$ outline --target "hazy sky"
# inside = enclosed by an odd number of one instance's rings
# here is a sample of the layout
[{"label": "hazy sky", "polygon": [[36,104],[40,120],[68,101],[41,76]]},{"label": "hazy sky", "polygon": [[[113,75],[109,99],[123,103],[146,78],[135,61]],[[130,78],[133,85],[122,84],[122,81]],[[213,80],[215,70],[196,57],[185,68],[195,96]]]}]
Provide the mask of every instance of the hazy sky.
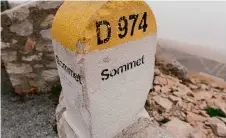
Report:
[{"label": "hazy sky", "polygon": [[153,10],[156,17],[158,28],[158,37],[163,38],[170,39],[190,43],[199,44],[211,47],[215,47],[226,55],[226,2],[195,2],[167,2],[147,1]]}]

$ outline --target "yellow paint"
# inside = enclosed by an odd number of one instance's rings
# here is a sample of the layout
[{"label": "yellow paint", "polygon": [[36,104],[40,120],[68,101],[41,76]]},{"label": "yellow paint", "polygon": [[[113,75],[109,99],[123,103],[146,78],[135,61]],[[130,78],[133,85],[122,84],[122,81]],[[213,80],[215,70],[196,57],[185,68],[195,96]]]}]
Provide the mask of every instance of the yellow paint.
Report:
[{"label": "yellow paint", "polygon": [[[151,34],[156,34],[157,28],[156,30],[156,25],[155,18],[150,8],[145,2],[141,1],[88,1],[90,2],[84,1],[80,2],[74,1],[65,1],[59,9],[57,13],[53,22],[52,29],[52,37],[57,41],[72,51],[79,53],[89,53],[98,50],[102,50],[108,48],[110,48],[129,41],[133,41],[144,37]],[[111,36],[110,40],[106,43],[97,46],[96,21],[100,21],[102,20],[106,20],[110,23],[111,27]],[[128,32],[126,36],[122,39],[118,38],[118,33],[121,33],[118,29],[118,19],[123,16],[127,17],[128,23]],[[143,30],[138,30],[138,27],[141,20],[144,12],[147,12],[147,22],[148,26],[146,32],[143,32]],[[129,20],[129,14],[139,14],[134,31],[134,35],[130,37],[131,27],[132,29],[133,20]],[[75,47],[77,45],[82,45],[82,48]],[[101,35],[105,35],[102,30]]]}]

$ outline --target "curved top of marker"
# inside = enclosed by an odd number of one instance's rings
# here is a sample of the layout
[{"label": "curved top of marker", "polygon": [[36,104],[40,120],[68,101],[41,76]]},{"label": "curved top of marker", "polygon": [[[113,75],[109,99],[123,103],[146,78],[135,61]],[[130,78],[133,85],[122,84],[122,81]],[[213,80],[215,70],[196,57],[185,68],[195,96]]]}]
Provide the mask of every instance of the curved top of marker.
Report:
[{"label": "curved top of marker", "polygon": [[[58,42],[72,51],[79,53],[88,53],[109,48],[116,46],[120,44],[139,39],[152,34],[156,34],[157,28],[155,18],[152,11],[147,4],[143,1],[88,1],[77,2],[75,1],[65,1],[61,6],[57,12],[52,26],[52,37]],[[128,17],[131,15],[138,15],[138,16],[133,29],[133,34],[131,33],[134,21],[136,17]],[[98,30],[100,40],[104,40],[109,34],[110,36],[109,40],[105,39],[105,43],[98,42]],[[127,22],[127,27],[125,27],[125,22]],[[127,28],[127,32],[124,36],[126,28]],[[124,18],[120,22],[120,18]],[[123,37],[119,37],[120,33]],[[146,11],[146,17],[144,16]],[[143,25],[146,25],[147,23],[147,27]],[[146,24],[144,24],[145,22],[146,19]],[[98,27],[99,24],[99,29],[97,29]],[[119,21],[121,25],[119,25]]]}]

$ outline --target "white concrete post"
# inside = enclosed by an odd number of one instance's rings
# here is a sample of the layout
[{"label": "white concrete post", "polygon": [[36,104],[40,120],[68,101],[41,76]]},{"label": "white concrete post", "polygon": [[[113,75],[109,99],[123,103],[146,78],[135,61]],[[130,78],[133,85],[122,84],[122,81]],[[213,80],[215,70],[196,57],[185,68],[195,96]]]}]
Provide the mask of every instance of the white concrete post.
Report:
[{"label": "white concrete post", "polygon": [[156,25],[154,16],[148,5],[144,1],[110,2],[103,1],[93,2],[77,2],[67,1],[59,9],[55,17],[52,27],[52,33],[54,49],[60,78],[66,105],[66,111],[64,114],[65,119],[72,128],[77,138],[112,138],[121,133],[123,129],[137,122],[139,118],[149,118],[144,106],[148,93],[152,85],[154,70],[154,63],[156,47]]}]

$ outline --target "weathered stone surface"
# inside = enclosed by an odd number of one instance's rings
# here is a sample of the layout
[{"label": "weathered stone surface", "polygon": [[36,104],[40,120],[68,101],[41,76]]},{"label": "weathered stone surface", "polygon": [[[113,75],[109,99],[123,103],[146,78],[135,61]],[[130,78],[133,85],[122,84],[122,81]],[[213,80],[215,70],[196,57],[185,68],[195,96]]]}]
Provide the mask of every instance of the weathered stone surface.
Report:
[{"label": "weathered stone surface", "polygon": [[1,42],[1,50],[6,49],[4,48],[9,48],[10,47],[10,43]]},{"label": "weathered stone surface", "polygon": [[32,72],[32,68],[31,65],[22,63],[21,64],[17,63],[8,63],[6,67],[7,68],[7,72],[10,74],[24,74]]},{"label": "weathered stone surface", "polygon": [[51,40],[51,34],[50,29],[45,29],[47,30],[41,30],[40,33],[42,37],[43,38],[49,40]]},{"label": "weathered stone surface", "polygon": [[46,65],[47,68],[55,68],[53,69],[57,68],[57,66],[55,62],[51,62],[51,63]]},{"label": "weathered stone surface", "polygon": [[155,85],[159,84],[163,85],[163,86],[167,84],[167,79],[161,76],[156,76],[154,82]]},{"label": "weathered stone surface", "polygon": [[173,103],[169,100],[165,98],[160,97],[162,96],[157,95],[153,97],[153,100],[158,104],[165,109],[169,110],[170,109],[172,108]]},{"label": "weathered stone surface", "polygon": [[54,82],[58,80],[59,79],[58,75],[58,71],[55,69],[50,69],[48,70],[44,70],[42,73],[42,77],[43,77],[45,81],[50,82]]},{"label": "weathered stone surface", "polygon": [[27,36],[33,33],[33,26],[30,22],[26,20],[27,21],[20,22],[22,23],[14,24],[10,27],[10,31],[14,32],[18,35],[23,36]]},{"label": "weathered stone surface", "polygon": [[35,69],[39,69],[45,67],[41,64],[36,64],[33,66]]},{"label": "weathered stone surface", "polygon": [[53,52],[53,47],[51,43],[43,43],[45,42],[36,44],[35,48],[37,51],[41,51],[42,53],[42,51],[47,52]]},{"label": "weathered stone surface", "polygon": [[200,121],[200,122],[204,122],[207,118],[204,117],[200,115],[196,114],[192,112],[188,112],[187,115],[187,121],[192,124],[195,124],[195,122]]},{"label": "weathered stone surface", "polygon": [[13,77],[10,77],[10,80],[13,86],[16,86],[21,84],[22,82],[22,81],[19,77],[15,76],[11,76]]},{"label": "weathered stone surface", "polygon": [[224,122],[219,119],[215,117],[214,117],[210,119],[210,124],[213,131],[216,135],[222,137],[226,137],[226,124]]},{"label": "weathered stone surface", "polygon": [[14,39],[12,39],[12,44],[16,44],[18,41]]},{"label": "weathered stone surface", "polygon": [[36,42],[31,39],[32,38],[27,38],[27,40],[25,44],[24,49],[25,52],[29,52],[34,49]]},{"label": "weathered stone surface", "polygon": [[195,94],[195,99],[198,100],[205,100],[203,99],[207,100],[211,98],[212,96],[211,92],[205,91],[201,91],[196,93]]},{"label": "weathered stone surface", "polygon": [[54,9],[60,6],[63,2],[61,1],[42,1],[36,6],[40,9],[46,9],[44,10],[49,9]]},{"label": "weathered stone surface", "polygon": [[29,10],[25,5],[23,8],[12,10],[11,12],[7,12],[7,14],[11,20],[15,20],[15,19],[19,21],[21,21],[25,19],[29,16]]},{"label": "weathered stone surface", "polygon": [[24,56],[22,58],[23,61],[28,61],[26,62],[34,61],[38,61],[42,60],[42,55],[44,54],[40,53],[38,55]]},{"label": "weathered stone surface", "polygon": [[17,59],[17,52],[15,51],[0,51],[2,52],[1,55],[2,60],[6,63],[14,61]]},{"label": "weathered stone surface", "polygon": [[180,120],[176,118],[173,118],[172,120],[162,126],[165,128],[173,134],[178,138],[187,138],[191,135],[194,130],[189,124]]},{"label": "weathered stone surface", "polygon": [[52,24],[53,18],[54,20],[54,15],[53,14],[49,14],[44,20],[41,24],[40,26],[43,27],[47,27]]}]

